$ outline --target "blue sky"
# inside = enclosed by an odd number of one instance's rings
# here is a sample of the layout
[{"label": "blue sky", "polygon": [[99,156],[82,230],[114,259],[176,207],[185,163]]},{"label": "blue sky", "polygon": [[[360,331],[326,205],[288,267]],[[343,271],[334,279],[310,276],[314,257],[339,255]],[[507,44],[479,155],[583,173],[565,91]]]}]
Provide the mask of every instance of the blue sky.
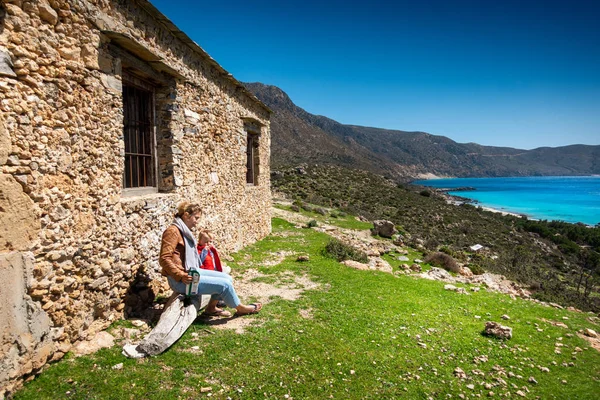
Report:
[{"label": "blue sky", "polygon": [[600,144],[600,1],[583,0],[561,1],[460,1],[326,1],[200,1],[150,0],[153,4],[240,81],[276,85],[286,92],[297,105],[312,113],[329,117],[342,123],[410,131],[421,131],[446,136],[456,141],[529,149],[544,146],[553,147],[572,144]]}]

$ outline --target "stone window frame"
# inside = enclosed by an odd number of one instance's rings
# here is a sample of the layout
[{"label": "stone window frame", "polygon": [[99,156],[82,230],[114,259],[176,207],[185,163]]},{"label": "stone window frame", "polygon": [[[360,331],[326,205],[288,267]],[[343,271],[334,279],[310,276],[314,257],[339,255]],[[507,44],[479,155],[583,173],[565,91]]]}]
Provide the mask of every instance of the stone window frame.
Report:
[{"label": "stone window frame", "polygon": [[245,154],[246,166],[246,186],[252,187],[255,186],[259,186],[261,174],[260,173],[260,147],[262,124],[254,118],[241,118],[244,122],[244,130],[246,137],[246,150]]},{"label": "stone window frame", "polygon": [[[154,106],[155,176],[155,183],[153,187],[126,188],[122,185],[121,195],[124,198],[162,193],[172,193],[176,188],[174,173],[173,134],[171,125],[178,110],[173,101],[177,96],[177,81],[185,81],[184,77],[170,67],[163,63],[161,59],[153,54],[133,39],[119,33],[107,31],[101,32],[111,40],[107,50],[110,56],[118,60],[113,73],[121,76],[123,82],[123,75],[127,75],[130,80],[132,76],[139,83],[152,86],[154,90]],[[124,161],[124,152],[122,156]]]},{"label": "stone window frame", "polygon": [[[156,92],[155,84],[139,78],[127,70],[122,70],[123,96],[125,92],[125,87],[130,87],[136,90],[148,92],[151,97],[149,110],[151,123],[151,130],[149,135],[146,139],[150,142],[150,153],[144,156],[151,156],[151,167],[147,174],[151,182],[147,185],[132,186],[128,187],[126,182],[127,178],[127,166],[124,164],[123,173],[123,183],[122,190],[129,195],[139,195],[158,192],[158,171],[157,142],[156,137],[157,131],[156,102],[155,98]],[[127,163],[128,153],[124,152],[124,162]],[[130,153],[128,157],[139,157]],[[123,103],[124,111],[124,119],[125,113],[126,105]],[[123,131],[124,141],[126,135]],[[124,130],[125,128],[125,119],[124,120]]]}]

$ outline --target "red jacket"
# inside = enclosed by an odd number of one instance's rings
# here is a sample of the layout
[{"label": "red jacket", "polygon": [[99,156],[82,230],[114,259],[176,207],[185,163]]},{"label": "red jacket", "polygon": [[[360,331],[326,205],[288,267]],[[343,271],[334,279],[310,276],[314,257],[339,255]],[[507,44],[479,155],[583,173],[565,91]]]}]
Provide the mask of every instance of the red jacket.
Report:
[{"label": "red jacket", "polygon": [[221,262],[216,248],[207,244],[208,245],[201,246],[199,243],[197,246],[198,253],[200,256],[201,268],[209,270],[216,270],[223,273]]}]

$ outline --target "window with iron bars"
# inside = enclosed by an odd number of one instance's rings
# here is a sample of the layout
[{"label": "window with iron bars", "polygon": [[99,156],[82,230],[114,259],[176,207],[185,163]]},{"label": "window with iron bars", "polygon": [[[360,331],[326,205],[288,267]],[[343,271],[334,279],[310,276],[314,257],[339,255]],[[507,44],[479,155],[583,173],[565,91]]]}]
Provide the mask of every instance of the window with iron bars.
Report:
[{"label": "window with iron bars", "polygon": [[252,185],[258,185],[259,165],[259,144],[258,135],[254,133],[247,133],[247,147],[246,154],[247,158],[246,167],[246,180],[247,184]]},{"label": "window with iron bars", "polygon": [[123,129],[125,150],[123,184],[123,189],[144,188],[156,188],[156,150],[154,112],[154,90],[152,86],[133,78],[124,76],[123,85],[123,108],[124,118]]}]

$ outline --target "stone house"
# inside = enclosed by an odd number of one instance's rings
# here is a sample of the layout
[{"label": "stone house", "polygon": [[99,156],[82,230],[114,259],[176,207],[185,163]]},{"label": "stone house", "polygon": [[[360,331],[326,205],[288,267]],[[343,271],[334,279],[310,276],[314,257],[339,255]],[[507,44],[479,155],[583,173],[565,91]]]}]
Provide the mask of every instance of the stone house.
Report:
[{"label": "stone house", "polygon": [[270,111],[195,43],[146,0],[0,0],[0,269],[3,278],[0,284],[0,398],[52,360],[60,359],[76,342],[86,339],[120,317],[140,312],[164,286],[157,263],[161,232],[169,225],[179,201],[188,200],[202,204],[204,212],[200,225],[211,230],[224,253],[242,248],[270,233]]}]

